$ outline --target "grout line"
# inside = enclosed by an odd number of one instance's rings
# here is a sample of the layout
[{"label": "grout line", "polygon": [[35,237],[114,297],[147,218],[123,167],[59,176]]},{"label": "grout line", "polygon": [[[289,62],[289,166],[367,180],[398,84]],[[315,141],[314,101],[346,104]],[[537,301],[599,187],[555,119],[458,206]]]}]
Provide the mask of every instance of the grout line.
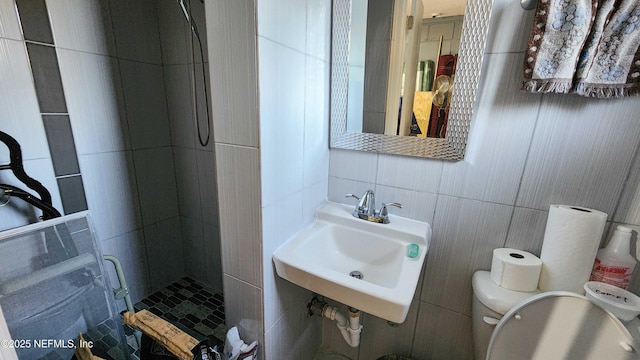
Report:
[{"label": "grout line", "polygon": [[81,175],[80,171],[79,173],[56,176],[55,179],[61,179],[74,177],[81,176]]},{"label": "grout line", "polygon": [[142,208],[140,196],[140,187],[138,183],[138,176],[136,171],[135,158],[133,155],[132,135],[128,118],[128,113],[126,103],[124,100],[124,86],[122,78],[121,63],[121,59],[117,57],[117,38],[115,35],[113,19],[113,10],[112,1],[107,5],[109,8],[109,23],[111,32],[113,35],[113,40],[116,56],[116,63],[118,79],[118,83],[122,96],[123,103],[122,106],[124,113],[126,125],[129,135],[129,146],[131,157],[131,165],[133,168],[132,178],[135,179],[136,195],[136,199],[138,206],[138,213],[140,217],[141,236],[138,238],[142,240],[140,245],[143,247],[145,261],[144,265],[147,276],[144,276],[144,282],[148,284],[152,289],[153,283],[151,275],[152,271],[151,270],[147,242],[147,237],[145,229],[144,217],[142,213]]},{"label": "grout line", "polygon": [[507,229],[506,236],[504,240],[503,246],[506,246],[507,241],[512,228],[513,220],[515,213],[515,209],[517,206],[518,200],[522,186],[522,184],[527,167],[528,162],[529,164],[530,155],[532,148],[533,140],[536,134],[538,127],[542,105],[545,95],[544,97],[544,93],[539,99],[538,106],[535,123],[532,132],[528,147],[527,152],[518,184],[516,192],[516,196],[514,202],[512,206],[512,211]]},{"label": "grout line", "polygon": [[54,44],[56,43],[49,43],[36,41],[30,40],[24,39],[25,44],[32,44],[45,46],[50,47],[56,48],[58,47]]}]

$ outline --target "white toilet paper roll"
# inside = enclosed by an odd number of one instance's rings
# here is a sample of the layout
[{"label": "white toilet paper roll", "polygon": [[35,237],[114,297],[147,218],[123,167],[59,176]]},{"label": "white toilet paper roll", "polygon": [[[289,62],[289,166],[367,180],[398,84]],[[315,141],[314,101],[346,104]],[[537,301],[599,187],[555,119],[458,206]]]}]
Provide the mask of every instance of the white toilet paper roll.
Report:
[{"label": "white toilet paper roll", "polygon": [[534,255],[528,252],[516,249],[506,248],[498,248],[493,250],[493,254],[491,270],[491,279],[498,285],[506,289],[525,292],[535,291],[538,287],[539,278],[542,266],[542,261]]},{"label": "white toilet paper roll", "polygon": [[543,263],[539,285],[540,290],[545,291],[561,290],[584,294],[583,286],[589,279],[596,253],[600,243],[606,223],[607,217],[606,213],[596,210],[574,206],[560,205],[551,205],[549,212],[540,258]]}]

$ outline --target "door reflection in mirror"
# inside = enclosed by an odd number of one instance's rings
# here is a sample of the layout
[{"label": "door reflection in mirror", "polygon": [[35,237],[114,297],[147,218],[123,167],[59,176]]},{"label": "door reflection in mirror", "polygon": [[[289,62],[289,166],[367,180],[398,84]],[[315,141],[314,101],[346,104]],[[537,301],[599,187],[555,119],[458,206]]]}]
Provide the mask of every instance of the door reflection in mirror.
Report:
[{"label": "door reflection in mirror", "polygon": [[[463,19],[463,15],[428,18],[422,19],[429,10],[422,5],[428,6],[429,0],[353,0],[351,11],[347,114],[347,132],[441,138],[446,137],[446,127],[453,85]],[[438,87],[433,87],[437,81]]]}]

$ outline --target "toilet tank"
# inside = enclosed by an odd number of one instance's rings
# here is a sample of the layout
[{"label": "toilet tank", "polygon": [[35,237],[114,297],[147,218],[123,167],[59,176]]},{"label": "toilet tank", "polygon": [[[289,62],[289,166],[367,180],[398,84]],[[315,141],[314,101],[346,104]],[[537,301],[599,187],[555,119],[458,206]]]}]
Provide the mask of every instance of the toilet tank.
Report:
[{"label": "toilet tank", "polygon": [[474,292],[472,307],[472,322],[474,350],[476,360],[484,360],[492,333],[500,318],[514,306],[520,302],[540,292],[539,290],[531,292],[523,292],[510,290],[503,288],[498,285],[491,279],[489,271],[478,271],[474,273],[472,280],[473,294]]}]

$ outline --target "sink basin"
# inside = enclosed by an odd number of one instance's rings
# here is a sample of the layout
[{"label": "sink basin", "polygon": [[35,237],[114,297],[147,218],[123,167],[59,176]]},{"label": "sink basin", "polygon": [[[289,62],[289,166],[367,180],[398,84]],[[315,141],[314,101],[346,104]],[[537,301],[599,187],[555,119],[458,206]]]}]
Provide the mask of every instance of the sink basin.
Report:
[{"label": "sink basin", "polygon": [[[427,253],[431,236],[431,228],[428,223],[390,215],[390,224],[384,224],[369,222],[352,216],[354,206],[329,202],[317,211],[315,221],[307,228],[289,240],[274,252],[273,257],[277,274],[281,277],[302,287],[352,307],[384,319],[397,323],[404,322],[416,288],[421,269]],[[408,255],[417,246],[417,254]]]}]

